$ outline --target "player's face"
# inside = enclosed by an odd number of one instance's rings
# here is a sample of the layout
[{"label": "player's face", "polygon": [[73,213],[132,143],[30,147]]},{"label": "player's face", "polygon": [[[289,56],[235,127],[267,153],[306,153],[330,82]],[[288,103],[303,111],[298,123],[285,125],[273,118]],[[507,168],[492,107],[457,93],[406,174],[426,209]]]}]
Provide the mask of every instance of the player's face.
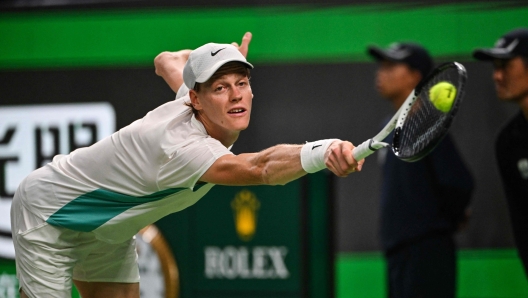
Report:
[{"label": "player's face", "polygon": [[521,57],[517,57],[507,60],[498,59],[494,60],[494,68],[493,77],[495,84],[497,95],[499,99],[507,101],[513,101],[517,102],[528,96],[528,66],[525,65]]},{"label": "player's face", "polygon": [[249,80],[247,76],[235,73],[225,75],[216,80],[209,86],[200,92],[198,103],[195,107],[199,112],[199,119],[204,125],[211,136],[221,138],[226,135],[237,134],[248,127],[249,123],[253,96]]},{"label": "player's face", "polygon": [[417,72],[409,68],[406,64],[389,61],[381,61],[377,72],[376,81],[376,86],[380,94],[384,97],[392,101],[403,101],[414,88],[420,79],[417,76]]}]

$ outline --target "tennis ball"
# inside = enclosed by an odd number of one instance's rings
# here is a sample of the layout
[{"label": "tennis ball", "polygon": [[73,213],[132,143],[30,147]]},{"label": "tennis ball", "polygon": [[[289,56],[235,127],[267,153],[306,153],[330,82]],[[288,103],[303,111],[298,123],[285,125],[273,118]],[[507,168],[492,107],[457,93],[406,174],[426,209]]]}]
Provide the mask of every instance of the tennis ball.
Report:
[{"label": "tennis ball", "polygon": [[443,81],[436,84],[430,88],[429,93],[430,99],[434,106],[439,110],[445,113],[449,112],[452,106],[457,93],[456,87],[452,84],[448,82]]}]

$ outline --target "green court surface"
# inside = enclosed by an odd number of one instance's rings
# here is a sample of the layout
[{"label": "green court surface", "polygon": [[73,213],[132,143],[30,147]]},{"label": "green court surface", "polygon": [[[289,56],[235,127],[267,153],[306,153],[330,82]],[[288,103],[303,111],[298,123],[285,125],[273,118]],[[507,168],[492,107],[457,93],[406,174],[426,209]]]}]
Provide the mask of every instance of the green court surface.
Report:
[{"label": "green court surface", "polygon": [[[461,250],[458,254],[458,282],[457,297],[462,298],[514,298],[528,297],[528,282],[519,259],[515,250]],[[364,253],[354,253],[338,254],[336,262],[336,298],[358,297],[367,298],[386,297],[385,272],[385,264],[382,254],[378,252],[368,252]]]}]

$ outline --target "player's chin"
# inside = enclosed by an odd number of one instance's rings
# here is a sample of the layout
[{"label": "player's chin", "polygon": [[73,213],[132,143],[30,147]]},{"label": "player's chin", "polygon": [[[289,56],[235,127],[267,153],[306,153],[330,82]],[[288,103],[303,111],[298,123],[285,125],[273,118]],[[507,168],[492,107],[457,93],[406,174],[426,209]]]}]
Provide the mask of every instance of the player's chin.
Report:
[{"label": "player's chin", "polygon": [[241,120],[234,122],[236,123],[232,123],[232,129],[238,131],[242,131],[248,128],[249,124],[249,119],[243,121],[239,121]]}]

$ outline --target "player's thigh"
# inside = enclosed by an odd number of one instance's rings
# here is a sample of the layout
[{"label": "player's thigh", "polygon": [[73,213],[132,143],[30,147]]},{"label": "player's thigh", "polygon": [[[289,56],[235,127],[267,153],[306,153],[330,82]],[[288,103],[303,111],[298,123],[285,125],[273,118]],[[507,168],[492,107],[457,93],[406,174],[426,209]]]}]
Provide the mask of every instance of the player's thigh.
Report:
[{"label": "player's thigh", "polygon": [[19,295],[20,293],[19,297],[22,298],[29,298],[24,292],[21,288]]},{"label": "player's thigh", "polygon": [[139,283],[127,283],[105,282],[90,282],[74,280],[74,283],[83,298],[101,298],[105,297],[120,298],[139,298],[140,296]]},{"label": "player's thigh", "polygon": [[77,263],[73,271],[73,277],[74,283],[83,298],[115,297],[116,298],[139,298],[140,293],[139,288],[139,271],[137,259],[136,243],[134,237],[126,242],[114,244],[107,243],[99,240],[97,244],[83,260]]},{"label": "player's thigh", "polygon": [[72,273],[76,260],[74,248],[65,238],[69,234],[75,234],[75,232],[59,228],[43,223],[35,228],[22,232],[13,235],[16,255],[16,269],[20,287],[28,297],[60,297],[65,298],[71,296]]},{"label": "player's thigh", "polygon": [[75,281],[90,282],[118,283],[131,284],[139,282],[139,271],[137,259],[136,243],[134,237],[122,243],[112,244],[98,240],[97,246],[92,248],[87,256],[78,262],[73,269],[73,278]]}]

